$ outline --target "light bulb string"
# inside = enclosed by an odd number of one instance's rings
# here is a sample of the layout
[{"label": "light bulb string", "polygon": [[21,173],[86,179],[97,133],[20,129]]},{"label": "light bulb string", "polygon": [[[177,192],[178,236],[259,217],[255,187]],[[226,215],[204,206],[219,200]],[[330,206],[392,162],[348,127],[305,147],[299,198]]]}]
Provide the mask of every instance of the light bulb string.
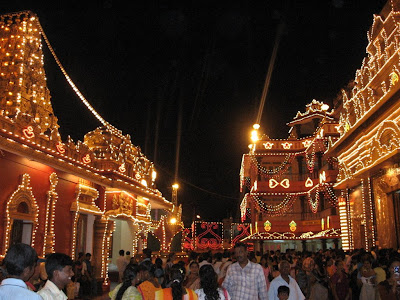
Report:
[{"label": "light bulb string", "polygon": [[70,77],[67,73],[65,69],[58,58],[45,33],[37,17],[37,22],[40,29],[42,35],[46,44],[57,64],[67,81],[74,91],[84,104],[100,123],[108,128],[112,128],[115,129],[112,125],[107,122],[93,107],[79,90]]}]

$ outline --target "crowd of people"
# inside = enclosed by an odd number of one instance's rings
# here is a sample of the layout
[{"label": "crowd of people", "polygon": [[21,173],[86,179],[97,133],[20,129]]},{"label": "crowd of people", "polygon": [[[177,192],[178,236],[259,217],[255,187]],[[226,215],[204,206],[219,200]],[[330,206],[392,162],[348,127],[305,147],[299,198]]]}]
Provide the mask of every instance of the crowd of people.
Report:
[{"label": "crowd of people", "polygon": [[[109,299],[160,300],[164,299],[179,300],[210,300],[303,299],[340,300],[344,299],[379,300],[400,299],[400,253],[392,249],[380,249],[376,247],[369,251],[358,249],[346,252],[339,249],[322,250],[315,252],[288,250],[284,252],[277,250],[264,253],[248,251],[246,244],[237,243],[233,249],[215,253],[209,252],[192,252],[187,256],[177,257],[176,253],[170,253],[166,260],[153,256],[151,249],[145,249],[142,256],[132,257],[121,250],[117,264],[120,272],[117,285],[104,297]],[[0,299],[60,299],[89,298],[97,294],[90,253],[80,253],[75,263],[67,254],[55,253],[46,256],[45,260],[38,259],[37,253],[31,246],[24,244],[15,244],[9,248],[0,268]]]},{"label": "crowd of people", "polygon": [[46,255],[45,259],[39,259],[36,250],[27,244],[19,243],[11,246],[8,250],[2,262],[0,269],[0,299],[21,299],[28,300],[32,299],[43,300],[49,300],[84,299],[88,299],[97,295],[97,283],[94,273],[94,269],[91,263],[91,253],[79,253],[77,261],[73,261],[70,256],[63,253],[54,253]]},{"label": "crowd of people", "polygon": [[[159,257],[152,262],[151,250],[147,249],[144,251],[147,264],[145,270],[139,258],[132,259],[128,265],[137,266],[135,283],[125,284],[131,289],[129,293],[136,293],[136,299],[205,299],[209,300],[220,299],[248,300],[259,299],[283,299],[334,300],[358,299],[363,300],[400,299],[400,253],[392,249],[379,249],[375,247],[369,251],[362,249],[357,249],[353,251],[344,251],[340,249],[321,250],[316,252],[288,250],[284,252],[278,251],[268,251],[263,254],[259,252],[247,251],[247,244],[237,243],[233,249],[215,253],[209,252],[196,253],[192,252],[186,257],[177,258],[175,253],[170,253],[165,264]],[[110,294],[111,299],[131,299],[123,294],[119,285]],[[143,292],[143,283],[146,283],[147,294]]]}]

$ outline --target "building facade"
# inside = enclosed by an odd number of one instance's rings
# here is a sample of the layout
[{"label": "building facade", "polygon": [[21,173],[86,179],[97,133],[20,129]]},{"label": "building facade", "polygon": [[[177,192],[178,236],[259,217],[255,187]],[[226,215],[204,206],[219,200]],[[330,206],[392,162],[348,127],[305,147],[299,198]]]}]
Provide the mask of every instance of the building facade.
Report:
[{"label": "building facade", "polygon": [[399,38],[400,28],[400,1],[389,1],[379,14],[374,15],[372,26],[367,34],[368,42],[366,49],[367,55],[363,61],[360,69],[356,71],[354,80],[348,84],[336,100],[335,110],[339,121],[338,128],[340,136],[329,148],[329,154],[338,158],[339,172],[335,188],[340,194],[339,202],[342,218],[342,237],[346,242],[346,248],[351,249],[364,248],[368,250],[375,246],[386,248],[399,248],[400,238],[399,174],[400,124],[400,86],[399,82],[400,58]]},{"label": "building facade", "polygon": [[251,234],[241,241],[248,242],[253,242],[256,250],[283,250],[287,249],[308,250],[314,251],[320,249],[341,247],[340,228],[337,203],[337,198],[333,189],[338,171],[335,158],[325,155],[328,145],[337,139],[337,121],[324,103],[314,100],[306,106],[304,114],[299,112],[289,124],[289,135],[287,139],[272,139],[265,135],[259,137],[261,129],[255,128],[252,134],[253,143],[249,145],[249,153],[243,155],[240,175],[241,187],[243,198],[240,208],[242,221],[251,223]]},{"label": "building facade", "polygon": [[[141,152],[140,148],[132,144],[131,138],[103,120],[88,103],[72,83],[56,57],[35,14],[30,11],[0,16],[0,208],[0,237],[0,256],[4,257],[9,246],[20,241],[32,245],[41,257],[53,252],[63,252],[75,259],[79,252],[91,252],[97,278],[107,279],[108,264],[115,261],[119,249],[131,250],[132,255],[146,247],[148,233],[160,226],[152,216],[156,210],[160,216],[174,214],[178,219],[173,231],[180,231],[180,210],[167,200],[155,186],[156,173],[153,163]],[[102,125],[84,136],[83,142],[70,139],[62,142],[57,118],[52,109],[50,92],[47,87],[42,48],[44,39],[71,86]],[[167,245],[163,250],[168,251]]]}]

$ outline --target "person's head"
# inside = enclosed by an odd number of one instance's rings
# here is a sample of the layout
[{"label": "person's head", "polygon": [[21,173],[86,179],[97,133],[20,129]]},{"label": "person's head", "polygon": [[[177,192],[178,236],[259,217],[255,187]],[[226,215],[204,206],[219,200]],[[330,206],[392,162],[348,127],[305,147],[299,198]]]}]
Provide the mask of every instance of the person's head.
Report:
[{"label": "person's head", "polygon": [[284,260],[282,260],[279,264],[279,271],[282,276],[288,276],[290,272],[290,265],[288,261]]},{"label": "person's head", "polygon": [[189,269],[191,274],[198,274],[199,272],[199,265],[196,261],[192,261],[189,265]]},{"label": "person's head", "polygon": [[92,257],[91,253],[86,253],[86,255],[85,256],[87,261],[90,261],[91,259],[91,255]]},{"label": "person's head", "polygon": [[223,253],[223,258],[228,259],[231,257],[231,252],[227,249],[225,249]]},{"label": "person's head", "polygon": [[264,254],[261,258],[260,260],[260,264],[264,267],[266,268],[268,265],[268,254]]},{"label": "person's head", "polygon": [[173,264],[170,270],[170,286],[172,290],[173,300],[182,300],[183,290],[183,281],[185,277],[185,271],[183,267],[182,269],[182,266],[178,264]]},{"label": "person's head", "polygon": [[215,253],[214,257],[216,261],[221,261],[222,259],[222,253],[220,252],[216,252],[218,253]]},{"label": "person's head", "polygon": [[140,270],[140,281],[145,281],[155,277],[155,272],[156,266],[150,261],[146,260],[139,264]]},{"label": "person's head", "polygon": [[278,295],[277,295],[279,300],[287,300],[289,297],[290,291],[289,287],[288,287],[284,285],[278,287]]},{"label": "person's head", "polygon": [[171,262],[175,261],[176,257],[176,256],[175,252],[171,252],[170,254],[169,252],[168,259],[166,259],[170,262]]},{"label": "person's head", "polygon": [[368,269],[370,269],[372,266],[372,258],[368,255],[364,255],[366,256],[363,256],[362,260],[363,268]]},{"label": "person's head", "polygon": [[35,270],[37,264],[38,258],[36,251],[31,246],[22,243],[18,243],[13,245],[9,248],[3,261],[3,264],[9,277],[21,279],[24,281],[28,281],[33,274]]},{"label": "person's head", "polygon": [[50,280],[58,287],[62,290],[71,280],[71,278],[74,274],[72,269],[73,263],[72,259],[68,255],[61,253],[52,253],[46,260],[45,267],[48,278]]},{"label": "person's head", "polygon": [[311,272],[314,268],[315,266],[315,262],[313,258],[309,257],[308,257],[304,259],[302,265],[302,269],[307,272]]},{"label": "person's head", "polygon": [[126,255],[129,256],[130,256],[130,251],[126,251]]},{"label": "person's head", "polygon": [[343,260],[339,259],[335,261],[335,265],[338,273],[342,272],[344,269],[344,264]]},{"label": "person's head", "polygon": [[81,252],[79,252],[78,255],[78,260],[76,261],[82,262],[85,258],[85,253]]},{"label": "person's head", "polygon": [[152,251],[150,248],[145,248],[143,251],[143,253],[145,257],[146,258],[147,258],[151,259]]},{"label": "person's head", "polygon": [[128,264],[125,269],[123,273],[123,280],[122,285],[118,291],[117,295],[115,299],[117,300],[121,300],[124,293],[130,286],[134,286],[138,283],[139,279],[138,276],[139,270],[139,266],[136,264]]},{"label": "person's head", "polygon": [[155,265],[160,268],[161,267],[163,266],[163,262],[161,258],[159,257],[158,256],[155,260]]},{"label": "person's head", "polygon": [[247,245],[243,243],[236,243],[234,247],[234,251],[237,262],[239,262],[239,264],[246,263],[248,259]]},{"label": "person's head", "polygon": [[45,260],[38,259],[38,260],[34,269],[34,273],[32,275],[29,279],[28,281],[32,283],[36,283],[40,276],[40,265],[42,261],[43,261]]},{"label": "person's head", "polygon": [[120,251],[119,249],[119,254],[120,256],[124,256],[125,254],[125,252],[122,248]]},{"label": "person's head", "polygon": [[388,265],[389,265],[388,272],[388,277],[393,278],[397,279],[395,280],[400,280],[400,257],[395,257],[391,259]]},{"label": "person's head", "polygon": [[218,286],[217,275],[212,265],[207,264],[202,266],[199,271],[200,281],[201,288],[202,288],[206,296],[206,299],[219,299],[218,292]]}]

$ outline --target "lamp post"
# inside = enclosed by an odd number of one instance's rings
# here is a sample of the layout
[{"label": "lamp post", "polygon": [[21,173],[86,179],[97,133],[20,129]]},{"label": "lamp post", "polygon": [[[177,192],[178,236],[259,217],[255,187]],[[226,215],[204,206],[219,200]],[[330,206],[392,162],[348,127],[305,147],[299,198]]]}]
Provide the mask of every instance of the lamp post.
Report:
[{"label": "lamp post", "polygon": [[172,201],[175,206],[177,206],[177,192],[179,188],[179,184],[178,183],[174,183],[172,186]]}]

